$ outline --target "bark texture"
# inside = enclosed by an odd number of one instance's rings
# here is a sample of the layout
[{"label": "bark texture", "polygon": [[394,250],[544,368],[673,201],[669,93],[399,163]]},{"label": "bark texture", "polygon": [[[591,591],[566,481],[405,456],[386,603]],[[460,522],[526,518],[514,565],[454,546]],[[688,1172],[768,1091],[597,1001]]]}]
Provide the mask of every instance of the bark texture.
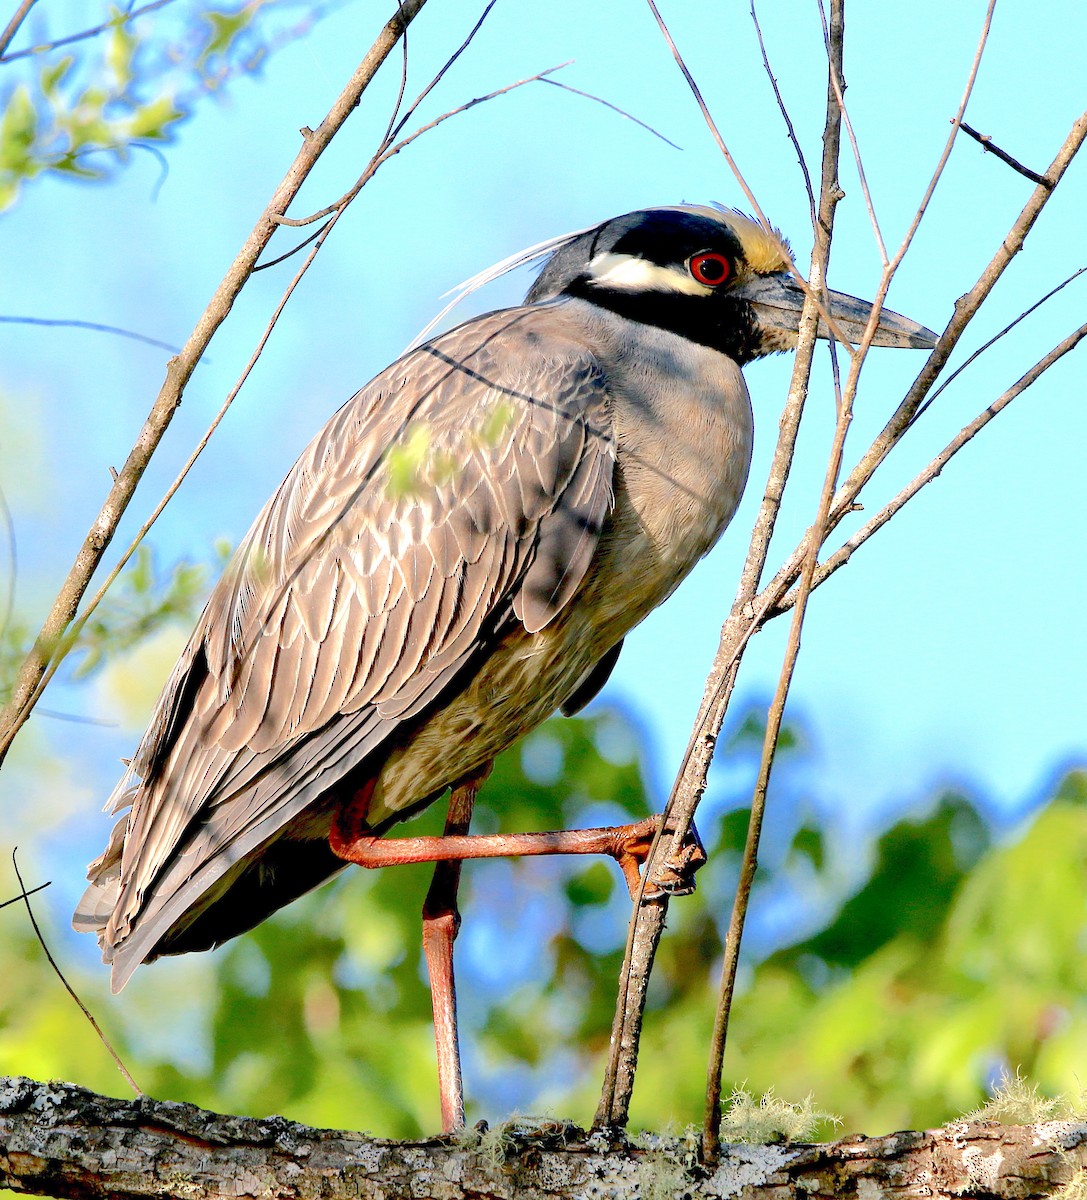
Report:
[{"label": "bark texture", "polygon": [[854,1195],[866,1200],[880,1195],[1025,1199],[1048,1196],[1070,1182],[1069,1197],[1082,1195],[1087,1177],[1087,1122],[1056,1121],[1025,1126],[956,1122],[940,1129],[869,1138],[854,1135],[829,1144],[729,1145],[712,1174],[699,1170],[692,1143],[673,1138],[627,1140],[622,1134],[588,1133],[562,1122],[516,1122],[481,1135],[471,1130],[460,1137],[394,1142],[350,1132],[314,1129],[276,1117],[261,1119],[219,1115],[181,1103],[107,1098],[68,1084],[14,1078],[0,1079],[0,1187],[52,1197],[167,1198],[271,1197],[385,1200],[552,1200],[559,1197],[600,1200],[663,1200],[674,1197],[753,1200]]}]

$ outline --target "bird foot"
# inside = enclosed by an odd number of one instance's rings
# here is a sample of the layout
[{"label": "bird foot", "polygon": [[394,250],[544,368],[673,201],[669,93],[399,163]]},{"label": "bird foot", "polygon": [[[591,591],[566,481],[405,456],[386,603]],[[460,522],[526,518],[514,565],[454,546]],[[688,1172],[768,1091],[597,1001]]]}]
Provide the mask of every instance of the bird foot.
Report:
[{"label": "bird foot", "polygon": [[665,828],[664,835],[669,842],[655,864],[651,877],[646,880],[643,892],[640,869],[646,862],[663,817],[657,814],[634,824],[616,829],[616,846],[612,853],[623,871],[632,898],[636,898],[641,890],[644,899],[654,899],[666,895],[687,895],[695,890],[694,874],[707,862],[707,856],[696,829],[692,823],[681,841],[676,842],[672,830]]}]

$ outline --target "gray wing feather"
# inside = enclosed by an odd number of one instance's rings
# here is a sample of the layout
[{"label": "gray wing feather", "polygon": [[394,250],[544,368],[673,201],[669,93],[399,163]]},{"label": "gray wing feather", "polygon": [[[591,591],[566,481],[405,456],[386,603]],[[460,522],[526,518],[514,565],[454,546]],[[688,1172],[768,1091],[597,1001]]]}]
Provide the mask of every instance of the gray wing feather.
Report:
[{"label": "gray wing feather", "polygon": [[130,805],[104,855],[90,867],[92,884],[77,913],[78,928],[97,928],[118,987],[176,920],[229,881],[232,871],[383,743],[397,725],[432,702],[470,658],[487,623],[512,610],[530,630],[541,629],[566,604],[584,575],[612,500],[613,439],[603,372],[557,308],[508,310],[472,321],[393,364],[338,412],[314,439],[254,524],[215,591],[161,698],[127,775],[115,793],[115,811]]}]

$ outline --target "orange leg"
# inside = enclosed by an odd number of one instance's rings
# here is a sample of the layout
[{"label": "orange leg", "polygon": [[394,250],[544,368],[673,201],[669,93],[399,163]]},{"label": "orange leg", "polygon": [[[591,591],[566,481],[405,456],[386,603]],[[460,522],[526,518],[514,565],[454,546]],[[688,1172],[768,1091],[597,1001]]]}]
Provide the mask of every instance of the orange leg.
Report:
[{"label": "orange leg", "polygon": [[[423,946],[431,987],[443,1129],[446,1133],[464,1124],[463,1086],[458,1042],[453,947],[461,920],[456,901],[462,861],[469,858],[532,856],[548,854],[605,854],[617,859],[633,898],[641,885],[639,869],[646,859],[662,818],[654,816],[626,826],[516,834],[472,835],[467,834],[478,790],[491,770],[489,765],[453,788],[444,835],[390,839],[375,837],[366,830],[364,817],[372,785],[364,790],[334,819],[329,839],[333,852],[345,860],[370,869],[425,861],[437,864],[423,907]],[[646,896],[693,891],[693,875],[707,858],[693,826],[684,841],[671,849],[654,888],[647,889]]]},{"label": "orange leg", "polygon": [[[475,858],[535,856],[557,854],[603,854],[615,858],[623,871],[631,896],[636,895],[640,884],[639,868],[645,861],[660,823],[660,816],[652,816],[626,826],[511,834],[474,835],[454,834],[387,839],[367,834],[350,838],[336,821],[330,835],[331,848],[339,857],[368,869],[422,862],[449,862]],[[648,898],[666,891],[677,895],[693,890],[693,874],[705,861],[705,855],[693,827],[682,845],[672,852],[659,890],[647,889]]]},{"label": "orange leg", "polygon": [[[453,946],[461,921],[457,900],[462,860],[438,860],[422,911],[422,941],[431,989],[443,1133],[465,1125],[463,1083],[458,1039],[456,997],[453,962]],[[461,836],[467,833],[477,792],[483,781],[482,776],[453,789],[445,827],[446,836]]]}]

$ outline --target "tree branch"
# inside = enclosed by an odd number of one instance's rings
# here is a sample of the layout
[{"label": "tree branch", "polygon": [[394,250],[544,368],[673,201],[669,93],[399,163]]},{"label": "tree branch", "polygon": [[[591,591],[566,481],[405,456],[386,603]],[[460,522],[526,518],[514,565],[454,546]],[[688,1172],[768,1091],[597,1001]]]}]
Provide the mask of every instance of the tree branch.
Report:
[{"label": "tree branch", "polygon": [[163,7],[174,0],[154,0],[138,8],[116,15],[109,20],[98,25],[44,44],[37,45],[9,54],[4,53],[18,27],[35,0],[23,0],[20,10],[13,19],[12,23],[0,38],[0,63],[7,63],[22,58],[42,54],[66,45],[91,38],[112,29],[129,23],[140,16]]},{"label": "tree branch", "polygon": [[249,278],[259,256],[275,232],[277,224],[323,151],[357,106],[369,82],[426,0],[403,0],[395,15],[390,19],[317,130],[307,130],[300,151],[259,218],[180,353],[168,362],[166,377],[147,419],[96,520],[92,525],[32,649],[21,668],[12,699],[0,717],[0,764],[18,730],[29,716],[39,684],[71,621],[150,459],[169,426],[191,374]]},{"label": "tree branch", "polygon": [[555,1120],[514,1122],[488,1133],[395,1142],[346,1131],[320,1130],[275,1117],[260,1119],[220,1115],[181,1103],[106,1098],[72,1085],[0,1078],[0,1187],[53,1196],[121,1200],[207,1200],[243,1196],[369,1200],[410,1195],[415,1200],[552,1200],[604,1195],[620,1200],[682,1194],[694,1199],[742,1196],[746,1200],[774,1200],[783,1195],[875,1195],[895,1193],[941,1197],[968,1194],[975,1200],[1035,1200],[1082,1176],[1087,1163],[1087,1124],[1065,1120],[1020,1127],[958,1121],[940,1129],[870,1138],[855,1136],[826,1144],[731,1145],[715,1171],[700,1170],[686,1141],[675,1138],[608,1139]]},{"label": "tree branch", "polygon": [[1008,165],[1014,170],[1037,184],[1045,184],[1045,178],[1027,167],[994,143],[990,135],[983,135],[964,122],[960,122],[960,128],[969,136],[978,142],[985,151],[993,154]]},{"label": "tree branch", "polygon": [[[802,319],[788,398],[780,425],[779,436],[736,597],[724,627],[686,753],[664,811],[666,823],[680,843],[690,827],[707,783],[708,773],[736,677],[740,657],[750,637],[761,625],[770,602],[764,597],[758,614],[753,606],[790,470],[813,361],[818,316],[815,298],[825,285],[835,207],[841,195],[836,170],[842,115],[829,81],[820,202],[815,231],[808,304]],[[602,1126],[625,1125],[632,1093],[649,976],[664,926],[668,900],[661,898],[643,902],[640,895],[630,922],[613,1026],[610,1056],[595,1122]],[[667,849],[657,835],[643,874],[645,882],[655,875]],[[841,54],[841,29],[835,25],[833,36],[836,53]]]},{"label": "tree branch", "polygon": [[[925,486],[937,478],[950,460],[957,453],[1000,412],[1037,381],[1046,370],[1079,345],[1087,336],[1087,324],[1083,324],[1064,339],[1030,368],[1027,372],[963,429],[914,479],[863,525],[816,569],[811,586],[818,586],[849,561],[855,551],[890,520],[905,504]],[[768,614],[773,616],[792,607],[797,602],[798,592],[790,591]]]},{"label": "tree branch", "polygon": [[10,61],[4,54],[36,0],[22,0],[0,36],[0,62]]}]

